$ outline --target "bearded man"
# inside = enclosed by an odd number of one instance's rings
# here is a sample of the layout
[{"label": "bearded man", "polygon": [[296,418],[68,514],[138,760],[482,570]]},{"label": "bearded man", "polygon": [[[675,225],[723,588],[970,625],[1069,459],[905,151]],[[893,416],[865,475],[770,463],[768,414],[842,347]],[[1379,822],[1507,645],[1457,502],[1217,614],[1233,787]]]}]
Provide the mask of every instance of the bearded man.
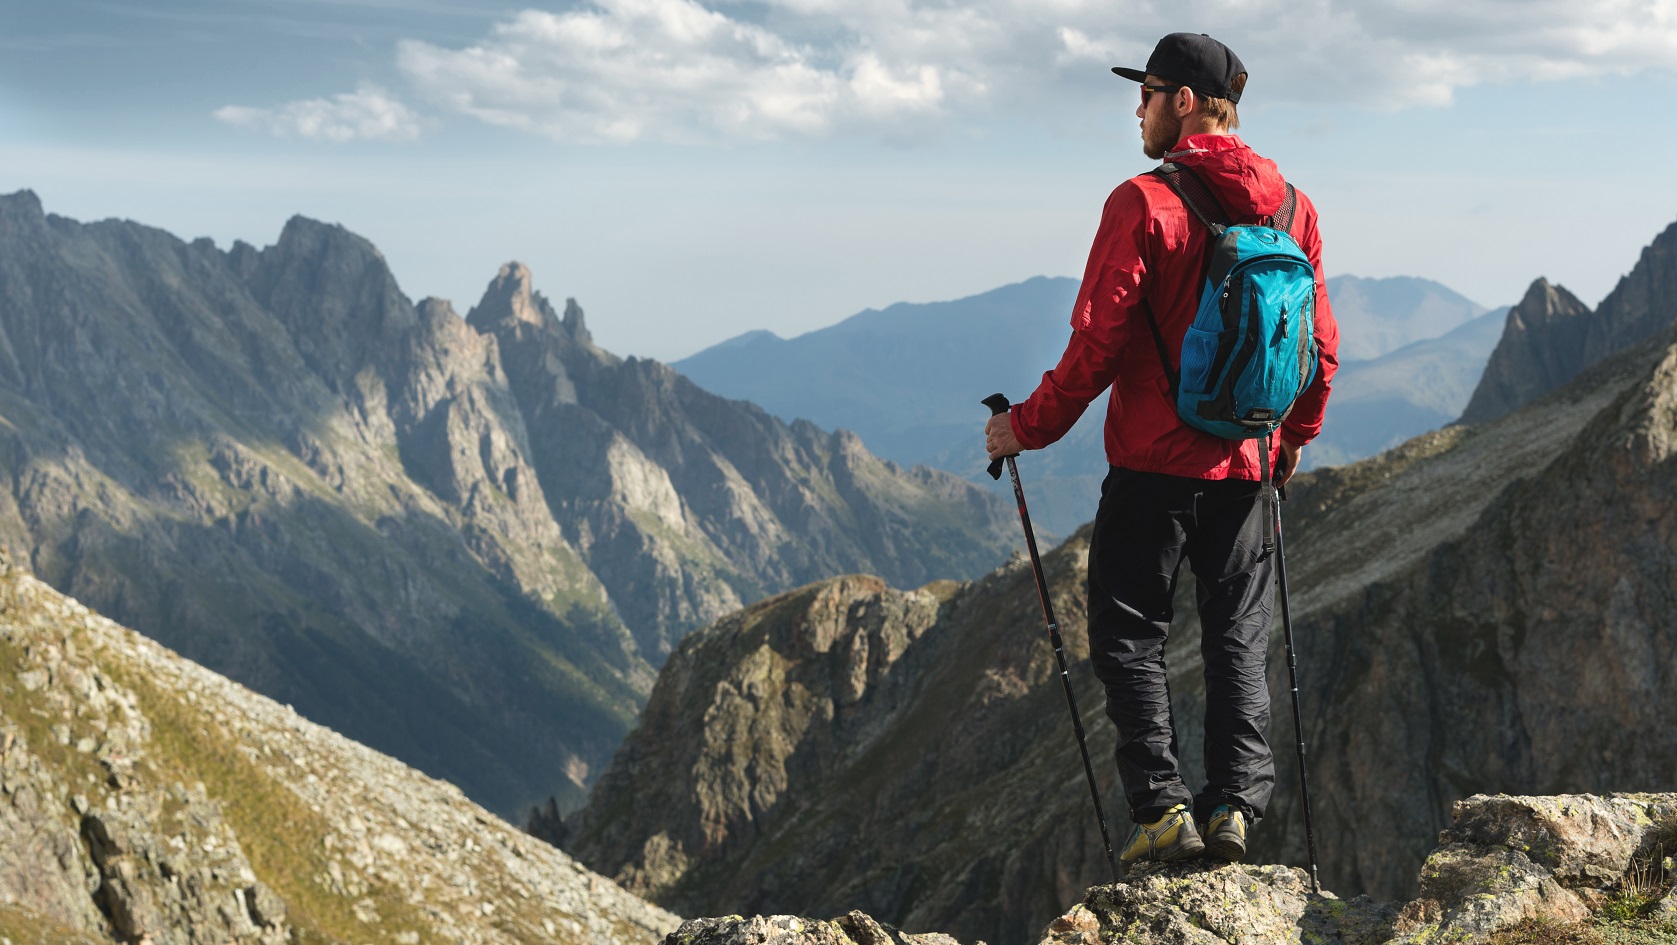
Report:
[{"label": "bearded man", "polygon": [[[1260,484],[1265,459],[1281,485],[1297,470],[1302,448],[1319,432],[1335,368],[1338,334],[1323,281],[1317,211],[1304,193],[1295,191],[1290,220],[1283,220],[1288,187],[1274,163],[1257,155],[1234,134],[1247,70],[1230,48],[1205,34],[1175,33],[1160,39],[1144,70],[1113,68],[1114,74],[1141,83],[1139,117],[1144,154],[1188,168],[1226,213],[1228,222],[1273,225],[1290,233],[1315,270],[1315,371],[1274,438],[1231,440],[1193,429],[1178,416],[1173,386],[1185,334],[1199,307],[1212,234],[1164,179],[1149,172],[1115,188],[1105,206],[1072,316],[1072,335],[1063,356],[1028,399],[988,422],[985,439],[990,459],[1048,446],[1068,432],[1090,402],[1110,386],[1104,447],[1109,462],[1091,542],[1088,572],[1090,659],[1106,690],[1108,715],[1117,727],[1116,759],[1134,828],[1120,856],[1124,863],[1180,860],[1203,854],[1230,862],[1245,856],[1248,829],[1264,815],[1274,784],[1274,764],[1265,733],[1270,713],[1266,658],[1275,556],[1266,550]],[[1195,575],[1205,669],[1205,783],[1191,792],[1180,773],[1164,658],[1177,576],[1185,558]],[[1274,453],[1260,458],[1260,444],[1274,440]]]}]

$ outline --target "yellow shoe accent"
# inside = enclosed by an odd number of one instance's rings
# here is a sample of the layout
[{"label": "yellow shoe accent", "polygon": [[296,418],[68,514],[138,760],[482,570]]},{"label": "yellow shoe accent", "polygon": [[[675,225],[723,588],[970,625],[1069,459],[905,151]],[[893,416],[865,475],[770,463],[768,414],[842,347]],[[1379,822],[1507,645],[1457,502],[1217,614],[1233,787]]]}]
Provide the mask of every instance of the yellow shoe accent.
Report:
[{"label": "yellow shoe accent", "polygon": [[1208,821],[1205,836],[1206,851],[1210,856],[1235,863],[1244,857],[1246,850],[1247,818],[1243,811],[1226,805],[1219,805],[1212,813]]},{"label": "yellow shoe accent", "polygon": [[1178,804],[1167,811],[1161,819],[1152,824],[1137,824],[1120,856],[1120,861],[1126,864],[1151,861],[1170,862],[1196,856],[1204,850],[1204,844],[1195,828],[1186,804]]}]

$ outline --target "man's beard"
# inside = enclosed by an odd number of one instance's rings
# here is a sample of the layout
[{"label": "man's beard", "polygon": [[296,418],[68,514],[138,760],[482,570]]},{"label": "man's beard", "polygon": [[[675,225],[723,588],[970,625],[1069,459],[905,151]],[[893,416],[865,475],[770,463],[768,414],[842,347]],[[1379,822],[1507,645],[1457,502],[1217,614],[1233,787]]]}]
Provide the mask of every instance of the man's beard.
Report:
[{"label": "man's beard", "polygon": [[1168,150],[1181,138],[1182,119],[1172,111],[1161,109],[1160,114],[1152,121],[1144,120],[1142,124],[1142,135],[1144,155],[1151,159],[1163,159]]}]

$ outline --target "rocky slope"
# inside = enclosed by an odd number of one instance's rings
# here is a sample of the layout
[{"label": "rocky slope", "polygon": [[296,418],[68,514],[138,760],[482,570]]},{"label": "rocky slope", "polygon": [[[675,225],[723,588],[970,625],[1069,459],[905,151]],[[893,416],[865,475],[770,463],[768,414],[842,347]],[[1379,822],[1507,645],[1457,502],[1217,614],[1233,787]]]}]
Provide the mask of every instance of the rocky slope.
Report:
[{"label": "rocky slope", "polygon": [[[1142,867],[1122,882],[1091,888],[1080,903],[1048,924],[1040,945],[1099,945],[1118,941],[1146,945],[1407,945],[1444,942],[1536,945],[1556,942],[1641,945],[1677,942],[1677,871],[1670,854],[1677,849],[1677,794],[1537,797],[1477,796],[1455,805],[1454,824],[1420,870],[1421,897],[1402,906],[1361,897],[1346,901],[1327,891],[1313,895],[1305,871],[1281,866],[1191,864]],[[690,920],[665,940],[667,945],[956,945],[941,933],[902,933],[854,910],[832,922],[787,916]]]},{"label": "rocky slope", "polygon": [[675,928],[678,918],[641,901],[467,800],[459,790],[332,732],[96,614],[0,558],[0,936],[19,945],[113,942],[191,945],[314,943],[651,943]]},{"label": "rocky slope", "polygon": [[478,331],[442,300],[408,301],[374,246],[342,228],[296,217],[266,250],[239,243],[228,252],[126,221],[85,224],[46,214],[30,192],[0,198],[0,469],[0,540],[48,582],[192,657],[359,739],[453,782],[506,815],[552,794],[573,807],[630,725],[667,646],[688,629],[768,593],[831,574],[872,569],[905,583],[979,573],[1006,554],[1006,504],[947,475],[900,469],[873,458],[852,436],[781,424],[751,406],[702,395],[657,363],[619,360],[593,346],[574,303],[561,318],[533,291],[525,269],[510,264],[476,308]]},{"label": "rocky slope", "polygon": [[[1677,783],[1677,731],[1663,722],[1677,711],[1677,632],[1668,618],[1677,581],[1677,534],[1667,513],[1677,489],[1677,338],[1665,337],[1606,360],[1541,402],[1491,423],[1429,434],[1373,460],[1303,477],[1286,506],[1289,567],[1325,884],[1390,899],[1414,894],[1416,870],[1457,800],[1475,793],[1655,790]],[[994,941],[1023,941],[1106,871],[1028,569],[1020,561],[969,585],[900,592],[860,577],[831,581],[765,602],[691,637],[666,666],[642,720],[566,838],[567,850],[649,898],[688,913],[865,911],[893,924]],[[1085,663],[1083,578],[1088,546],[1080,533],[1045,559],[1093,746],[1104,756],[1113,734],[1099,717],[1100,691]],[[1252,842],[1261,862],[1304,861],[1278,633],[1272,637],[1273,728],[1282,786]],[[1169,663],[1184,766],[1192,779],[1200,764],[1200,669],[1190,581],[1182,581]],[[1101,758],[1111,810],[1118,808],[1110,763]]]},{"label": "rocky slope", "polygon": [[1461,418],[1463,423],[1477,423],[1505,414],[1564,384],[1581,371],[1611,355],[1663,333],[1677,318],[1677,225],[1673,223],[1644,249],[1637,263],[1593,312],[1564,289],[1539,278],[1519,305],[1510,311],[1504,333],[1486,368],[1485,374]]}]

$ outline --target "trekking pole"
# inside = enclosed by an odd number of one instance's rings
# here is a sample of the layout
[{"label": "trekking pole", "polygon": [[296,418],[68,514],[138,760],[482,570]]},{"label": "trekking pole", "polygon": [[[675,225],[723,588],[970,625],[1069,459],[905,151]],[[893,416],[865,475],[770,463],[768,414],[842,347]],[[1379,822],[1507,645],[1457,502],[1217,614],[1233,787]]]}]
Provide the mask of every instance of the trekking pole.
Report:
[{"label": "trekking pole", "polygon": [[[1320,895],[1317,854],[1309,796],[1306,769],[1306,747],[1301,715],[1296,658],[1291,624],[1280,513],[1280,501],[1269,503],[1272,510],[1277,558],[1277,575],[1296,735],[1300,785],[1307,842],[1308,861],[1312,891]],[[1279,497],[1286,497],[1283,490]]]},{"label": "trekking pole", "polygon": [[[987,470],[992,478],[999,480],[1004,460],[1010,476],[1033,570],[1035,581],[1049,636],[1056,658],[1091,794],[1104,848],[1115,882],[1120,882],[1120,875],[1114,855],[1088,750],[1084,730],[1067,669],[1062,641],[1052,607],[1014,455],[992,461]],[[997,392],[981,402],[992,410],[992,416],[1005,413],[1011,408],[1005,395]]]}]

